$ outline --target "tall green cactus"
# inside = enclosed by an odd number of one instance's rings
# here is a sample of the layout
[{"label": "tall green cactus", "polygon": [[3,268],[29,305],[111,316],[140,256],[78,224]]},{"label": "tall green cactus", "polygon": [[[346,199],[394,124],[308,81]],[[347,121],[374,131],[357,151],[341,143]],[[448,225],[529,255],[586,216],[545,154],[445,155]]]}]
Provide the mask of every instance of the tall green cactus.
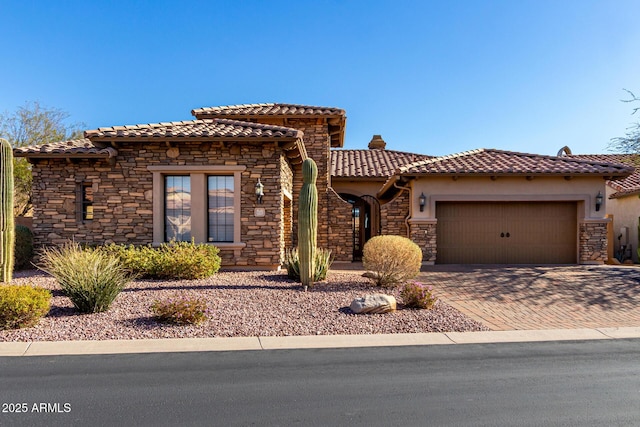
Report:
[{"label": "tall green cactus", "polygon": [[11,145],[5,139],[0,139],[0,282],[7,283],[11,283],[14,263],[14,255],[15,233],[13,205],[14,184],[13,171],[13,154]]},{"label": "tall green cactus", "polygon": [[304,161],[302,166],[303,184],[300,194],[299,200],[298,221],[298,247],[300,267],[300,277],[304,290],[313,285],[313,281],[315,269],[315,255],[317,240],[317,214],[318,198],[316,184],[318,172],[316,163],[310,158]]}]

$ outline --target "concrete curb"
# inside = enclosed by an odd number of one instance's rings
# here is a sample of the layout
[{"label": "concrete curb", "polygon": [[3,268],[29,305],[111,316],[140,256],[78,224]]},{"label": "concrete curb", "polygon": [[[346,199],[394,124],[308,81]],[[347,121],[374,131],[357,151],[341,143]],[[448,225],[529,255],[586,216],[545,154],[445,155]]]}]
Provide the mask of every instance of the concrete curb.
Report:
[{"label": "concrete curb", "polygon": [[589,340],[640,338],[640,327],[622,327],[618,328],[533,330],[492,331],[486,332],[459,332],[399,334],[312,336],[264,337],[204,338],[83,341],[67,341],[47,342],[43,341],[23,342],[0,342],[0,356],[39,356],[146,353],[257,350],[343,348],[400,346],[445,345],[491,343]]}]

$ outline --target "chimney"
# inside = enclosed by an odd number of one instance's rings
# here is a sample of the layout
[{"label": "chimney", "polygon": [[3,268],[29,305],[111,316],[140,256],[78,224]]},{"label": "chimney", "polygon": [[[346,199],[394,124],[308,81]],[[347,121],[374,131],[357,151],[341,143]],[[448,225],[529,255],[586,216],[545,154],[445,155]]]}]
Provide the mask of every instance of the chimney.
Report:
[{"label": "chimney", "polygon": [[386,142],[382,139],[381,135],[373,135],[372,139],[369,143],[368,148],[371,149],[377,149],[384,150],[386,146]]}]

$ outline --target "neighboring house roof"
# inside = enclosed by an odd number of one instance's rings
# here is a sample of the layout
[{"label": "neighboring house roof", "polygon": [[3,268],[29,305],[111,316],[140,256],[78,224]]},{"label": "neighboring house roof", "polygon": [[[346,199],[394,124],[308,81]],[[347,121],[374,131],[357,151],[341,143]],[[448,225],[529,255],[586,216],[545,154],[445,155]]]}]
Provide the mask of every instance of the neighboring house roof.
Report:
[{"label": "neighboring house roof", "polygon": [[636,154],[589,154],[585,155],[571,155],[570,157],[588,160],[620,163],[636,167],[635,168],[634,172],[630,175],[624,178],[616,180],[610,180],[606,183],[616,191],[608,197],[611,199],[640,194],[640,164],[640,156]]},{"label": "neighboring house roof", "polygon": [[432,158],[432,156],[382,149],[356,149],[352,150],[331,150],[331,160],[330,173],[332,177],[341,178],[375,178],[386,179],[394,173],[400,167],[417,161]]},{"label": "neighboring house roof", "polygon": [[70,158],[111,158],[117,156],[117,151],[115,148],[102,145],[97,145],[87,138],[44,144],[37,146],[31,146],[15,148],[13,151],[16,157],[47,158],[56,157],[60,156]]},{"label": "neighboring house roof", "polygon": [[614,179],[631,175],[634,169],[630,166],[621,164],[595,160],[578,159],[565,156],[558,157],[491,149],[478,149],[450,155],[432,158],[400,167],[384,185],[378,195],[387,197],[394,192],[393,184],[398,181],[423,176],[549,176],[602,176]]},{"label": "neighboring house roof", "polygon": [[259,104],[247,104],[211,107],[200,108],[192,110],[192,115],[199,119],[219,117],[231,118],[239,120],[255,120],[276,119],[281,120],[291,118],[312,118],[316,115],[326,119],[332,147],[342,147],[344,143],[344,135],[346,123],[346,115],[345,110],[332,107],[310,106],[306,105],[279,103],[261,103]]},{"label": "neighboring house roof", "polygon": [[303,138],[303,132],[292,128],[256,123],[224,119],[205,119],[199,120],[120,126],[106,127],[85,131],[85,137],[94,141],[118,139],[144,140],[153,139],[185,139],[194,138],[199,140],[206,138],[243,139],[247,138],[274,139],[299,139]]}]

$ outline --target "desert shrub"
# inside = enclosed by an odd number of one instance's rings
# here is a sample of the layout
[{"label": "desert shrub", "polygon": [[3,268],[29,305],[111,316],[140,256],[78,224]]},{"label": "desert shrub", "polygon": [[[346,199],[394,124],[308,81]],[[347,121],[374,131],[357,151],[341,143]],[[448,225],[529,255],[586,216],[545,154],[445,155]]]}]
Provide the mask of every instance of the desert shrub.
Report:
[{"label": "desert shrub", "polygon": [[175,297],[170,299],[153,301],[151,308],[157,320],[163,322],[177,324],[197,324],[206,320],[209,316],[209,311],[205,302],[192,298]]},{"label": "desert shrub", "polygon": [[45,289],[37,288],[27,285],[0,285],[0,329],[11,329],[29,327],[36,325],[41,318],[48,313],[50,306],[51,292]]},{"label": "desert shrub", "polygon": [[28,267],[33,256],[34,249],[33,246],[33,235],[31,231],[28,227],[20,225],[16,225],[15,230],[15,234],[14,269],[18,270]]},{"label": "desert shrub", "polygon": [[418,245],[407,238],[393,235],[385,235],[371,238],[365,245],[363,249],[363,267],[368,272],[364,275],[372,280],[376,285],[382,287],[394,287],[414,278],[419,274],[422,260],[422,252]]},{"label": "desert shrub", "polygon": [[71,299],[72,303],[80,312],[87,313],[102,312],[107,310],[120,292],[135,275],[125,269],[118,258],[98,250],[87,248],[82,248],[76,242],[70,242],[58,247],[42,249],[40,269],[52,275],[59,283],[64,294]]},{"label": "desert shrub", "polygon": [[[313,281],[316,282],[325,280],[329,269],[333,261],[333,257],[330,249],[317,248],[315,254],[315,271]],[[284,264],[287,271],[287,276],[291,279],[301,283],[300,272],[300,263],[297,249],[286,250],[285,255]]]},{"label": "desert shrub", "polygon": [[400,295],[406,307],[424,309],[432,309],[438,298],[433,295],[433,287],[419,282],[409,282],[404,285],[401,290]]},{"label": "desert shrub", "polygon": [[208,244],[196,244],[192,242],[175,242],[165,243],[156,248],[149,246],[118,245],[112,244],[100,248],[100,250],[118,257],[125,268],[141,277],[156,279],[200,279],[212,276],[219,270],[221,262],[218,248]]},{"label": "desert shrub", "polygon": [[138,276],[148,278],[153,277],[158,267],[156,267],[159,258],[155,249],[150,246],[142,246],[110,244],[95,248],[99,251],[118,258],[124,268],[126,268],[129,272]]}]

